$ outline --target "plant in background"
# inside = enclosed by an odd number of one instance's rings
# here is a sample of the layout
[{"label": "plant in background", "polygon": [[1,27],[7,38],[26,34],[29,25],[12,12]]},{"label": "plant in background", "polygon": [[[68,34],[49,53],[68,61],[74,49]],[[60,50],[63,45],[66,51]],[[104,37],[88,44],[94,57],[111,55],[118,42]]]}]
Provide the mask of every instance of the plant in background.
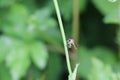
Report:
[{"label": "plant in background", "polygon": [[[58,29],[57,20],[54,13],[55,13],[53,2],[48,0],[0,0],[0,57],[0,80],[37,80],[35,79],[43,80],[43,78],[46,80],[64,80],[66,76],[60,74],[66,74],[66,64],[64,58],[63,60],[64,47],[62,47],[62,39],[60,34],[60,30]],[[120,0],[79,0],[79,4],[78,9],[79,7],[78,15],[80,15],[78,23],[80,23],[79,27],[80,27],[79,31],[73,30],[77,25],[73,26],[71,22],[71,18],[74,22],[74,18],[72,14],[76,8],[76,7],[73,8],[75,0],[57,0],[61,9],[61,15],[64,22],[64,27],[65,33],[67,38],[72,37],[78,45],[76,50],[77,54],[70,54],[71,58],[70,59],[72,67],[76,62],[76,55],[77,57],[77,61],[81,62],[78,71],[78,77],[88,80],[120,80],[120,56],[118,58],[118,54],[120,55],[120,29],[116,26],[120,26]],[[68,47],[74,47],[72,41],[68,41]],[[76,33],[79,34],[79,42],[77,43],[77,41],[73,36],[77,37]],[[70,78],[68,79],[72,79],[71,77],[73,74],[71,69]],[[75,52],[71,50],[71,53]],[[68,56],[68,62],[69,60],[69,54]],[[63,41],[67,42],[66,39]],[[116,34],[114,34],[117,33],[117,37]],[[76,13],[75,16],[76,18]],[[117,39],[117,44],[116,42]]]},{"label": "plant in background", "polygon": [[53,0],[55,7],[58,19],[60,27],[61,32],[64,45],[65,52],[67,65],[69,73],[69,80],[75,80],[76,79],[77,69],[79,64],[77,64],[73,72],[72,71],[70,63],[69,55],[67,46],[65,33],[64,30],[62,21],[59,9],[58,5],[57,0]]}]

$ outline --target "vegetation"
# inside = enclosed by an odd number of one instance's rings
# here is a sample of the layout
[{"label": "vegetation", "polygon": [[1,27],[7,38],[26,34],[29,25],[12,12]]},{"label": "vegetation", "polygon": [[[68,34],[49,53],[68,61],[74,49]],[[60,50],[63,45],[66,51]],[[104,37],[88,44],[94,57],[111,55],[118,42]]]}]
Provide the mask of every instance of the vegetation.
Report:
[{"label": "vegetation", "polygon": [[[59,24],[57,19],[56,12],[54,4],[52,0],[0,0],[0,80],[68,80],[68,72],[64,49],[63,44],[61,33],[59,28]],[[69,53],[71,61],[72,72],[75,64],[80,63],[78,70],[77,76],[77,80],[120,80],[120,27],[119,29],[120,21],[120,0],[79,0],[79,6],[75,8],[77,8],[79,12],[79,17],[75,18],[73,14],[75,10],[73,3],[73,2],[78,0],[58,0],[58,2],[65,31],[65,34],[68,39],[72,37],[75,41],[77,46],[77,50],[69,49]],[[75,25],[74,25],[74,19],[77,19]],[[79,31],[76,27],[79,26]]]}]

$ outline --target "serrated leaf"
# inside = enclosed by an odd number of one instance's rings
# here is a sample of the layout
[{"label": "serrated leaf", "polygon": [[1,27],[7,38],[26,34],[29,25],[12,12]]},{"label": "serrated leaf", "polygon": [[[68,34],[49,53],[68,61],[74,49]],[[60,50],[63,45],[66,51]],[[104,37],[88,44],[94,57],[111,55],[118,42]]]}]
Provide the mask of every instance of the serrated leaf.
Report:
[{"label": "serrated leaf", "polygon": [[[60,30],[59,32],[57,28],[57,23],[55,19],[51,17],[50,18],[51,12],[49,9],[50,8],[43,8],[41,9],[36,11],[35,14],[30,18],[34,18],[32,19],[33,21],[33,25],[35,25],[37,30],[39,30],[39,37],[40,39],[45,41],[49,43],[49,44],[56,45],[61,47],[61,44],[60,43],[62,42],[60,34]],[[45,16],[42,15],[43,13],[44,15]],[[44,33],[44,37],[43,35]]]},{"label": "serrated leaf", "polygon": [[27,49],[25,44],[21,41],[14,38],[6,37],[4,37],[5,42],[6,40],[5,44],[7,44],[7,47],[5,48],[8,48],[8,53],[7,51],[6,59],[5,59],[7,67],[11,68],[10,69],[11,77],[12,75],[12,80],[18,80],[22,77],[24,76],[22,75],[25,75],[27,69],[30,63],[28,52],[28,49]]},{"label": "serrated leaf", "polygon": [[43,8],[42,8],[38,10],[37,9],[33,16],[35,20],[34,24],[36,24],[37,28],[39,28],[41,30],[46,30],[48,28],[56,28],[57,24],[56,20],[55,19],[51,17],[51,10],[47,7]]},{"label": "serrated leaf", "polygon": [[108,0],[92,0],[93,3],[98,10],[104,15],[106,15],[110,13],[119,7],[118,4],[119,6],[119,0],[117,0],[117,1],[113,3]]},{"label": "serrated leaf", "polygon": [[[94,49],[89,49],[85,47],[81,47],[83,46],[79,47],[78,55],[78,59],[81,65],[79,68],[79,74],[83,77],[85,77],[89,75],[88,71],[89,72],[91,72],[93,64],[92,60],[90,60],[94,57],[101,60],[102,62],[102,64],[114,65],[116,62],[117,61],[115,57],[114,52],[109,49],[104,47],[99,47],[101,46],[97,47],[93,48]],[[98,66],[100,66],[99,64]]]},{"label": "serrated leaf", "polygon": [[41,42],[34,42],[36,43],[32,43],[30,47],[31,52],[29,53],[31,53],[31,57],[35,65],[40,69],[44,69],[47,63],[48,55],[47,49],[46,49],[45,45]]},{"label": "serrated leaf", "polygon": [[[12,76],[12,80],[19,80],[20,79],[25,75],[30,64],[30,60],[28,59],[24,59],[20,61],[16,61],[18,62],[16,63],[12,66],[11,65],[10,71]],[[24,63],[23,64],[23,62],[24,62]]]},{"label": "serrated leaf", "polygon": [[9,27],[4,27],[4,31],[6,35],[13,36],[14,37],[18,37],[22,39],[27,41],[30,40],[34,40],[36,37],[35,33],[36,35],[36,33],[33,26],[31,25],[27,27],[23,26],[10,27],[8,26]]},{"label": "serrated leaf", "polygon": [[32,23],[31,18],[29,18],[29,13],[26,7],[22,5],[14,4],[16,5],[13,5],[10,9],[10,11],[9,11],[7,16],[8,20],[8,24],[7,22],[5,26],[4,24],[3,31],[4,33],[8,35],[17,37],[21,38],[25,40],[34,40],[36,38],[38,30],[37,30],[35,25]]},{"label": "serrated leaf", "polygon": [[107,65],[106,65],[100,60],[94,57],[92,58],[92,62],[93,66],[92,64],[92,69],[89,75],[87,76],[89,76],[88,79],[91,80],[111,80],[111,77],[110,79],[112,71],[111,66]]}]

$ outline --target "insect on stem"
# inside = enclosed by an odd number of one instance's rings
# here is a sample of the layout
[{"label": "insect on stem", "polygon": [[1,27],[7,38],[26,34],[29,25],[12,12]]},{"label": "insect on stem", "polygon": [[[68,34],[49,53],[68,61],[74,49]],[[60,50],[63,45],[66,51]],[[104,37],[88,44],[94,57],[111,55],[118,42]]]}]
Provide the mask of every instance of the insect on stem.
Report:
[{"label": "insect on stem", "polygon": [[67,40],[67,44],[68,48],[72,48],[72,45],[76,50],[77,48],[75,44],[74,39],[71,38]]}]

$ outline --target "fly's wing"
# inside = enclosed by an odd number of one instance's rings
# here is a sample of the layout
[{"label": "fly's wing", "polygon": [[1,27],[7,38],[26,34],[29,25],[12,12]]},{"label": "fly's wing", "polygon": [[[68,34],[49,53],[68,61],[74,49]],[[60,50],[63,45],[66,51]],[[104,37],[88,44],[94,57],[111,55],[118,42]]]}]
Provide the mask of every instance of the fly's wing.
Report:
[{"label": "fly's wing", "polygon": [[72,45],[71,44],[67,44],[68,48],[72,48]]},{"label": "fly's wing", "polygon": [[76,50],[77,48],[76,43],[74,41],[73,45]]}]

